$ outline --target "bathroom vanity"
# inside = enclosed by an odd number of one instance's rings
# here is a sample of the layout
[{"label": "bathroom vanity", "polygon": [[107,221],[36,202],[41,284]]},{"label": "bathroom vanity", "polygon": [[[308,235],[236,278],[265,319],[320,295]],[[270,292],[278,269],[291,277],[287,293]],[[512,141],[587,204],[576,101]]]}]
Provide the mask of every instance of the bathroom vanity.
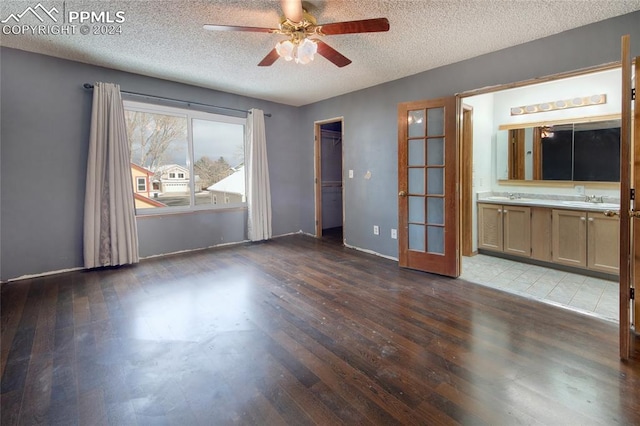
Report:
[{"label": "bathroom vanity", "polygon": [[606,211],[615,211],[619,209],[619,204],[611,203],[573,200],[556,200],[499,196],[487,196],[478,199],[478,248],[548,263],[568,266],[615,275],[619,273],[619,220],[615,217],[604,216]]}]

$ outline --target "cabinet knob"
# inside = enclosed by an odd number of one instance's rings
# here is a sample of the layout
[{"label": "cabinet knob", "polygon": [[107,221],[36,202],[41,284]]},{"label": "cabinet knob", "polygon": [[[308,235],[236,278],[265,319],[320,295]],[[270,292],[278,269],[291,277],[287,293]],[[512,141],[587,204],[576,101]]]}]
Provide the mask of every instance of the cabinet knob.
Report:
[{"label": "cabinet knob", "polygon": [[585,221],[587,219],[585,217],[581,217],[580,219],[581,221]]},{"label": "cabinet knob", "polygon": [[398,195],[401,197],[405,197],[407,196],[407,192],[405,191],[400,191]]},{"label": "cabinet knob", "polygon": [[593,222],[594,220],[594,218],[589,218],[588,220],[589,222]]}]

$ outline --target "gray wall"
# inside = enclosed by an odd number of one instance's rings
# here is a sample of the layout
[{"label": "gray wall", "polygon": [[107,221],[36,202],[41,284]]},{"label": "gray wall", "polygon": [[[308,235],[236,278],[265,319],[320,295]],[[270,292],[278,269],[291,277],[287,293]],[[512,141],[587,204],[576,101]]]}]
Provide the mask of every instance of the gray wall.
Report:
[{"label": "gray wall", "polygon": [[[22,276],[83,267],[82,227],[86,166],[92,93],[81,88],[83,83],[101,81],[119,83],[122,90],[243,109],[259,108],[272,115],[266,122],[273,210],[273,235],[300,231],[299,182],[307,178],[308,170],[303,168],[299,160],[305,152],[301,151],[296,136],[300,134],[297,108],[54,58],[2,47],[0,51],[0,90],[1,106],[0,155],[1,188],[0,215],[0,279],[4,281]],[[140,255],[144,257],[244,240],[246,236],[246,211],[238,211],[230,213],[210,212],[138,219]]]},{"label": "gray wall", "polygon": [[[347,244],[397,258],[397,241],[390,238],[390,228],[397,228],[397,104],[406,101],[435,98],[487,86],[518,81],[620,60],[620,35],[631,34],[633,56],[640,55],[640,11],[550,37],[300,108],[287,106],[5,48],[0,49],[1,144],[0,279],[5,280],[28,274],[38,274],[82,266],[82,231],[84,187],[91,95],[81,88],[82,83],[99,81],[118,82],[124,90],[245,109],[256,107],[274,115],[266,121],[272,195],[274,236],[299,231],[314,233],[313,162],[313,122],[344,115],[344,170],[354,169],[355,177],[345,181],[345,237]],[[237,213],[202,213],[164,218],[139,219],[140,249],[142,257],[242,240],[245,234],[245,214]],[[380,236],[373,236],[372,225],[380,225]],[[169,223],[173,231],[162,232]],[[372,178],[363,178],[368,170]]]},{"label": "gray wall", "polygon": [[[620,60],[620,37],[625,34],[631,34],[632,56],[640,56],[640,11],[518,46],[478,57],[363,90],[302,107],[303,136],[306,152],[302,157],[306,168],[313,169],[313,145],[310,141],[313,134],[314,122],[338,116],[344,116],[344,170],[354,169],[354,179],[345,178],[345,212],[344,237],[348,245],[396,258],[398,254],[397,241],[390,238],[390,229],[398,227],[397,194],[397,105],[402,102],[437,98],[489,86],[514,82],[595,66]],[[314,228],[313,195],[313,177],[311,172],[301,184],[302,230],[312,233]],[[380,236],[373,235],[373,225],[380,225]],[[372,177],[368,180],[363,177],[368,170]]]}]

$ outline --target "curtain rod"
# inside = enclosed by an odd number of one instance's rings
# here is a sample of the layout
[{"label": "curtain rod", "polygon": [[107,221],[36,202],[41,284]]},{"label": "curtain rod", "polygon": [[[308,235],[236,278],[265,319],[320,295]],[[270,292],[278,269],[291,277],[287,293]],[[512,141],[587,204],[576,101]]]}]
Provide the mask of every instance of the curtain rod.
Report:
[{"label": "curtain rod", "polygon": [[[194,105],[212,108],[246,113],[248,114],[251,112],[246,110],[219,106],[197,102],[187,101],[177,99],[144,94],[135,92],[125,91],[121,90],[121,93],[133,96],[138,96],[147,98],[152,99],[175,102],[190,105]],[[94,85],[89,83],[84,83],[83,87],[88,90],[92,90],[94,87]],[[264,116],[267,117],[271,117],[271,113],[265,113]]]}]

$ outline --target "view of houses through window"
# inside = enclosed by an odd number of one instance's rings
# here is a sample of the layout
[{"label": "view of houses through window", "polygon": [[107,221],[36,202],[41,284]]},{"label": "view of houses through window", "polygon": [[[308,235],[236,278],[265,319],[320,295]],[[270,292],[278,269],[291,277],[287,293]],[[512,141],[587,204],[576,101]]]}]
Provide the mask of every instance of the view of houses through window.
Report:
[{"label": "view of houses through window", "polygon": [[131,154],[131,169],[136,211],[151,209],[187,209],[240,204],[245,202],[244,135],[245,119],[182,109],[125,101],[125,116]]}]

